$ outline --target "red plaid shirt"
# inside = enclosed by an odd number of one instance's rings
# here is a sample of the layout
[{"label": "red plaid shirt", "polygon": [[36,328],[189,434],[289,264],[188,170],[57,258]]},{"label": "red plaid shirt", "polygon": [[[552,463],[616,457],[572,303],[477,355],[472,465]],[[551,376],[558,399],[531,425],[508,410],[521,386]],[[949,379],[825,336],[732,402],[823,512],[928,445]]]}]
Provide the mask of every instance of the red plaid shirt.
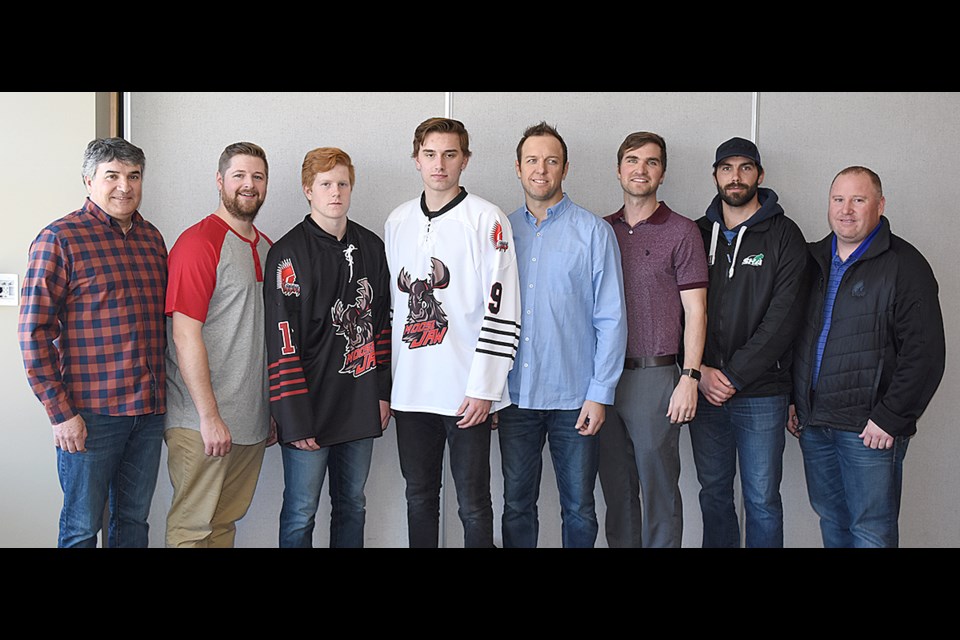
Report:
[{"label": "red plaid shirt", "polygon": [[129,416],[165,412],[165,362],[166,332],[164,308],[167,273],[165,243],[159,230],[134,211],[131,228],[125,236],[118,223],[88,198],[82,208],[46,226],[31,244],[19,315],[19,339],[28,381],[45,408],[52,424],[62,423],[83,410],[106,415]]}]

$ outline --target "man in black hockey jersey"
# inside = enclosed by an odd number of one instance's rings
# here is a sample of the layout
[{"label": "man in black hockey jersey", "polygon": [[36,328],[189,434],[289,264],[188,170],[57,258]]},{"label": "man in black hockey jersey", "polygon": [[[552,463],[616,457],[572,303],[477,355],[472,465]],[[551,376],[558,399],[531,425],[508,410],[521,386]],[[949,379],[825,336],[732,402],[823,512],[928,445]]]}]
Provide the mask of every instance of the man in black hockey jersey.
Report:
[{"label": "man in black hockey jersey", "polygon": [[284,471],[284,487],[279,536],[279,547],[311,547],[316,515],[325,474],[329,468],[331,505],[330,547],[363,547],[365,510],[364,488],[370,467],[374,438],[379,437],[390,419],[389,403],[391,384],[390,361],[389,275],[383,243],[377,235],[347,218],[355,175],[350,156],[338,148],[324,147],[307,152],[302,165],[302,185],[311,213],[270,248],[264,279],[265,316],[269,366],[271,414],[277,423]]}]

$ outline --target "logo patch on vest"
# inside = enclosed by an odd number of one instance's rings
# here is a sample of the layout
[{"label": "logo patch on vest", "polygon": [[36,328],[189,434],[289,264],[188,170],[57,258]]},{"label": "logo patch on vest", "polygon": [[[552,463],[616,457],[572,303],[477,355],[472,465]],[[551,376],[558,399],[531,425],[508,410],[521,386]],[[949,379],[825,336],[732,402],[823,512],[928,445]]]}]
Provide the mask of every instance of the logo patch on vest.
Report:
[{"label": "logo patch on vest", "polygon": [[853,285],[851,295],[854,297],[864,297],[866,293],[865,289],[865,285],[863,281],[859,281]]},{"label": "logo patch on vest", "polygon": [[747,266],[751,266],[758,267],[762,266],[764,256],[763,252],[755,255],[744,258],[741,264]]},{"label": "logo patch on vest", "polygon": [[277,288],[281,291],[284,296],[300,296],[300,285],[296,283],[296,274],[292,265],[292,261],[289,259],[284,259],[278,264],[277,271]]}]

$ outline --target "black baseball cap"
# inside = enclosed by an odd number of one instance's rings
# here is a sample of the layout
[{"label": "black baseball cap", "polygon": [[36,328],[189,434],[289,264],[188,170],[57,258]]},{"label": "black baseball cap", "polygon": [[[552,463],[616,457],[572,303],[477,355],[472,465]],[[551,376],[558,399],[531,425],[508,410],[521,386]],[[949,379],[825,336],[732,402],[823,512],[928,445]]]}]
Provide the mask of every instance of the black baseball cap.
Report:
[{"label": "black baseball cap", "polygon": [[714,169],[723,160],[729,157],[737,156],[741,156],[749,158],[755,162],[758,168],[762,168],[759,150],[755,144],[751,141],[740,137],[734,137],[722,143],[716,150],[716,158],[713,165]]}]

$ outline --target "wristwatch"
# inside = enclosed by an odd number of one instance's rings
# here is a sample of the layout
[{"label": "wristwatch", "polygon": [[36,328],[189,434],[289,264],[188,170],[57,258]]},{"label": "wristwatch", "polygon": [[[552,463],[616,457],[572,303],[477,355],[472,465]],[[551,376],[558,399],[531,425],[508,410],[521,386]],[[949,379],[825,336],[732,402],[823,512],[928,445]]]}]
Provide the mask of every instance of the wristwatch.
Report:
[{"label": "wristwatch", "polygon": [[696,369],[688,368],[690,369],[684,369],[681,371],[681,375],[688,375],[693,379],[699,381],[701,378],[701,372]]}]

